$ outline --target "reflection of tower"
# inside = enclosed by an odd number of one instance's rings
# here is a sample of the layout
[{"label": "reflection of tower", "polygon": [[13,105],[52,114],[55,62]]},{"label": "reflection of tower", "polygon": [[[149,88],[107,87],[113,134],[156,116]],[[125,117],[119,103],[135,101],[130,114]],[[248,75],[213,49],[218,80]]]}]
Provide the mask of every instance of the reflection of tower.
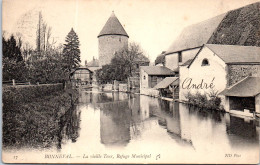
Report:
[{"label": "reflection of tower", "polygon": [[128,108],[127,109],[128,105],[127,99],[126,101],[118,102],[105,103],[99,106],[101,111],[100,114],[100,131],[101,143],[105,144],[106,145],[123,146],[127,145],[130,140],[130,112]]},{"label": "reflection of tower", "polygon": [[128,35],[119,21],[113,12],[110,17],[107,21],[105,25],[101,31],[98,36],[99,46],[99,66],[103,66],[104,65],[109,64],[114,55],[115,52],[128,45],[128,40],[129,36]]}]

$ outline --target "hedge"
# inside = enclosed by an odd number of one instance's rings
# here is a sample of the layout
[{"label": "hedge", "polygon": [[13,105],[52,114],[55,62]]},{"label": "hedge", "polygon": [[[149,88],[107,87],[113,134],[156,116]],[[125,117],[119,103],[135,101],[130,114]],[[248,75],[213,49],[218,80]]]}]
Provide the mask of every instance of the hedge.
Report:
[{"label": "hedge", "polygon": [[11,106],[22,102],[24,103],[33,101],[36,98],[48,95],[54,92],[55,92],[59,91],[63,89],[63,84],[61,83],[57,83],[59,84],[50,84],[32,85],[14,86],[3,86],[3,93],[2,99],[3,97],[3,102],[4,106]]},{"label": "hedge", "polygon": [[[65,138],[75,140],[78,136],[79,123],[80,117],[78,112],[76,108],[76,104],[78,99],[78,91],[74,90],[65,90],[63,91],[55,92],[49,95],[41,97],[36,98],[31,102],[17,104],[16,106],[9,107],[5,106],[3,109],[3,134],[2,143],[4,148],[17,149],[24,147],[35,148],[47,148],[55,146],[59,148],[61,144],[61,140]],[[68,133],[69,137],[66,136]]]}]

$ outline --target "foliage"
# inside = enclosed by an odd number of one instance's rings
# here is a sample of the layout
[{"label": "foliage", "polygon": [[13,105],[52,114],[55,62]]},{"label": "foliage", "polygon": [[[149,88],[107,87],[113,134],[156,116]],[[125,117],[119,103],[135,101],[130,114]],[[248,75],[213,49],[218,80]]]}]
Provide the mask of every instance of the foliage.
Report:
[{"label": "foliage", "polygon": [[66,70],[71,71],[71,69],[78,67],[81,61],[80,58],[79,40],[78,36],[77,35],[72,28],[70,32],[68,34],[65,41],[66,41],[66,44],[64,44],[63,54],[64,58],[63,58]]},{"label": "foliage", "polygon": [[36,59],[35,59],[30,62],[28,62],[29,74],[29,81],[33,83],[39,82],[40,83],[54,83],[67,81],[69,77],[69,72],[65,70],[64,69],[64,64],[62,61],[62,56],[61,56],[58,54],[51,53],[50,55],[46,54],[44,58]]},{"label": "foliage", "polygon": [[32,102],[26,103],[22,103],[17,106],[13,107],[8,107],[4,106],[3,111],[3,147],[13,147],[16,149],[22,147],[27,147],[42,148],[51,147],[56,144],[59,149],[62,138],[68,138],[75,142],[78,136],[79,122],[79,114],[77,113],[74,105],[77,100],[78,96],[77,91],[61,91],[59,92],[55,92],[50,95],[36,98]]},{"label": "foliage", "polygon": [[7,58],[11,60],[13,60],[17,62],[23,61],[23,58],[21,54],[21,47],[22,45],[21,40],[17,41],[16,40],[14,36],[15,35],[10,35],[12,36],[8,39],[6,40],[3,36],[2,38],[3,54],[3,58]]},{"label": "foliage", "polygon": [[3,79],[4,81],[8,81],[14,79],[19,81],[26,80],[28,71],[22,57],[21,52],[21,45],[22,43],[20,39],[19,38],[18,42],[12,34],[11,37],[8,39],[7,40],[3,37],[2,36],[3,42],[2,40],[3,50],[3,60],[2,58],[3,66]]},{"label": "foliage", "polygon": [[210,92],[209,97],[207,97],[207,94],[202,94],[198,92],[196,94],[192,94],[189,92],[188,92],[185,97],[186,97],[187,101],[188,104],[191,105],[201,108],[211,109],[216,110],[222,110],[221,103],[221,99],[217,96],[217,92]]},{"label": "foliage", "polygon": [[139,66],[143,63],[149,63],[149,59],[145,56],[139,45],[132,43],[129,47],[125,47],[122,49],[116,52],[114,58],[112,58],[111,63],[107,65],[104,65],[101,69],[97,71],[97,78],[99,82],[99,83],[103,83],[112,82],[113,80],[122,81],[126,81],[128,77],[133,76],[133,73],[134,75],[137,70],[138,72]]},{"label": "foliage", "polygon": [[18,81],[26,81],[28,78],[28,69],[25,64],[24,61],[20,61],[18,62],[14,59],[10,59],[5,57],[2,59],[3,67],[3,81],[9,81],[13,79],[17,80]]},{"label": "foliage", "polygon": [[97,70],[96,75],[99,82],[99,83],[103,84],[108,83],[112,83],[114,79],[115,80],[120,81],[124,81],[126,80],[128,75],[127,74],[124,69],[119,66],[116,67],[115,65],[104,65],[102,68],[102,69]]},{"label": "foliage", "polygon": [[4,107],[10,107],[22,102],[30,102],[34,100],[35,98],[40,97],[47,95],[48,95],[51,93],[59,91],[63,89],[63,84],[59,83],[61,84],[49,84],[39,85],[21,86],[3,86],[3,97],[2,95]]}]

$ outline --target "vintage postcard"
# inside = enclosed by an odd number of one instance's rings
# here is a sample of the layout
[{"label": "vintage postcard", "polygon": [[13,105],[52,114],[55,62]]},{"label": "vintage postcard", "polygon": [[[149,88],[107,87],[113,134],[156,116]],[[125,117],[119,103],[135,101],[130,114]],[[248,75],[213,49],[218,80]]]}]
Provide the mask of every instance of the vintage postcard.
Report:
[{"label": "vintage postcard", "polygon": [[259,164],[260,102],[260,0],[220,0],[216,1],[202,0],[3,0],[2,5],[2,150],[2,163],[135,163],[142,164],[153,163],[188,164]]}]

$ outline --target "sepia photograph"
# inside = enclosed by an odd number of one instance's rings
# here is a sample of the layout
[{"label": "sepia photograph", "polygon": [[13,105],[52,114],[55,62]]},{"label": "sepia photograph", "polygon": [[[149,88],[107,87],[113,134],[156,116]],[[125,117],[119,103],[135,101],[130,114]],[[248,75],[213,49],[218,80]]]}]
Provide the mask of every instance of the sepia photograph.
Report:
[{"label": "sepia photograph", "polygon": [[259,164],[260,118],[260,0],[254,0],[2,0],[2,7],[2,152],[2,163],[41,163],[69,164],[73,163],[134,164]]}]

